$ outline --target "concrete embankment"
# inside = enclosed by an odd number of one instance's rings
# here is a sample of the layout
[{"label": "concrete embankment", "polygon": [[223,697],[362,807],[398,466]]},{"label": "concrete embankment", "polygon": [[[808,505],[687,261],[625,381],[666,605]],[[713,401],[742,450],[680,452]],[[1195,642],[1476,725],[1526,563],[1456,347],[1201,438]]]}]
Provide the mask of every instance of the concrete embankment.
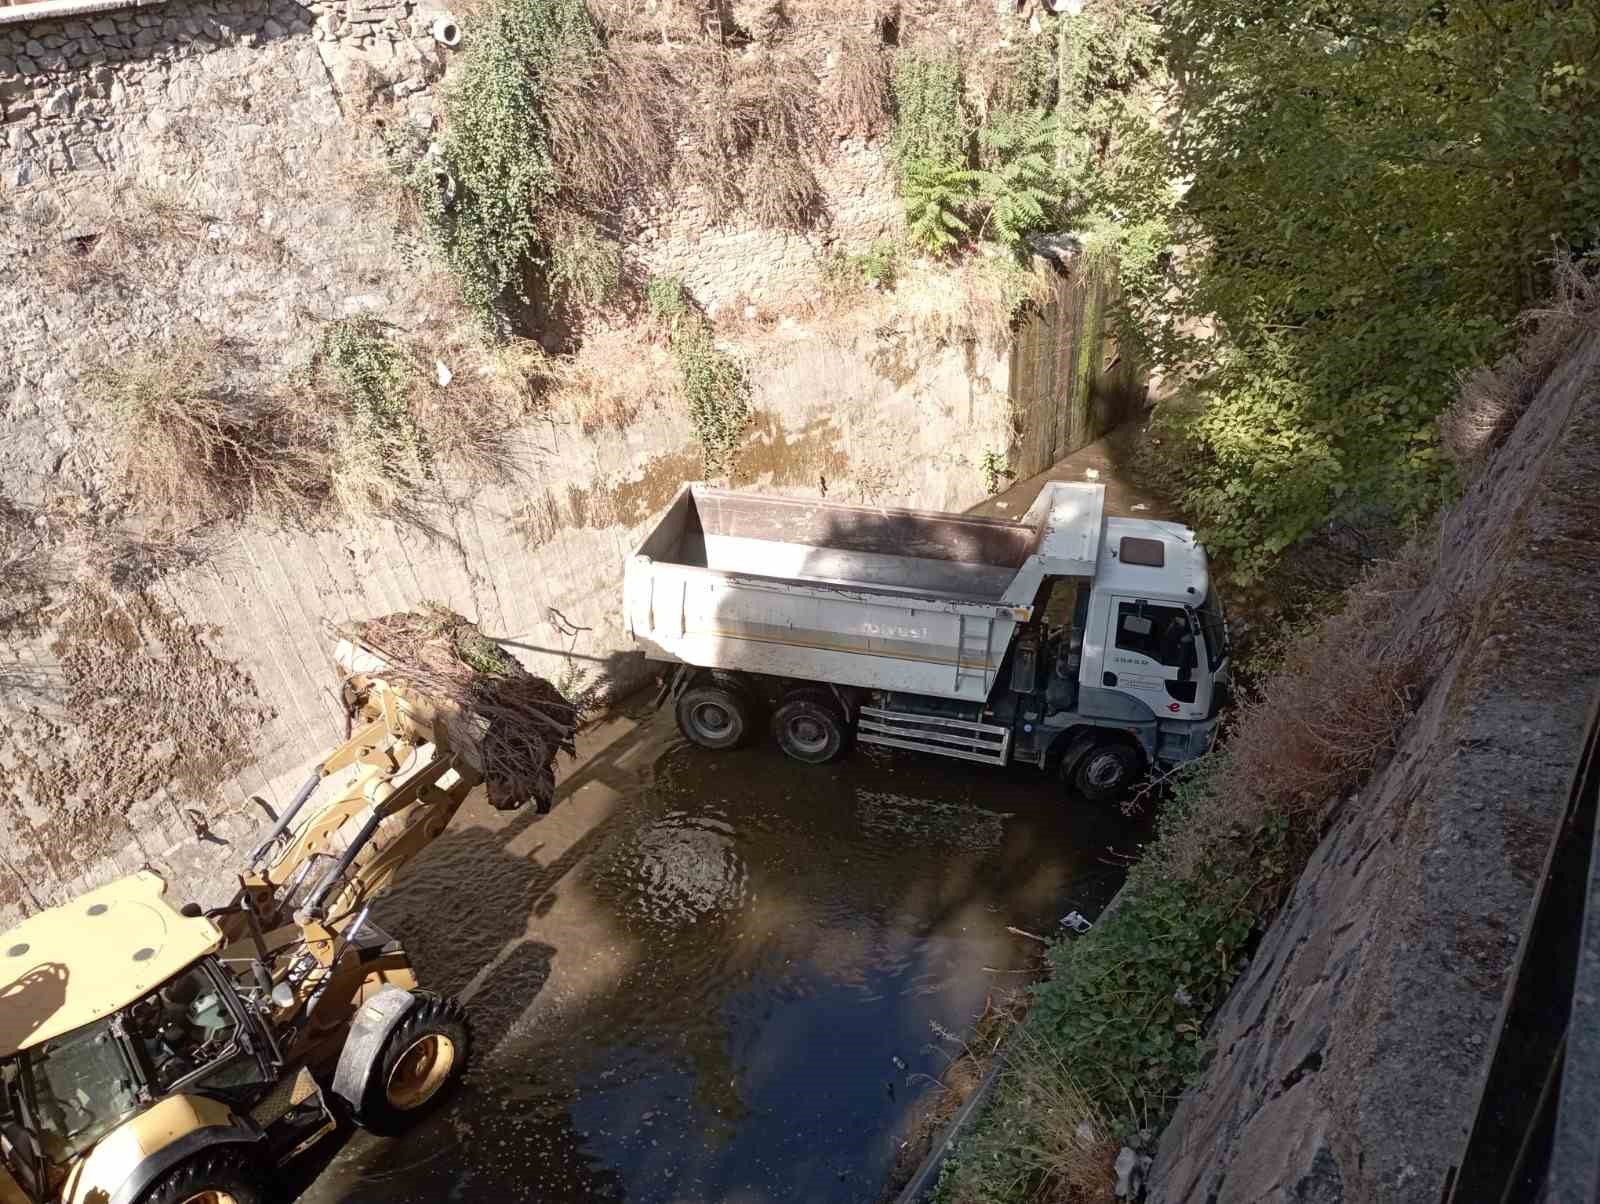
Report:
[{"label": "concrete embankment", "polygon": [[1600,374],[1600,334],[1579,337],[1499,452],[1441,524],[1432,581],[1412,603],[1404,638],[1437,643],[1440,666],[1392,759],[1358,795],[1332,805],[1320,846],[1213,1024],[1216,1055],[1200,1083],[1187,1094],[1160,1142],[1148,1199],[1166,1204],[1188,1201],[1439,1201],[1448,1189],[1473,1122],[1500,1016],[1546,867],[1562,829],[1600,678],[1594,619],[1600,612]]}]

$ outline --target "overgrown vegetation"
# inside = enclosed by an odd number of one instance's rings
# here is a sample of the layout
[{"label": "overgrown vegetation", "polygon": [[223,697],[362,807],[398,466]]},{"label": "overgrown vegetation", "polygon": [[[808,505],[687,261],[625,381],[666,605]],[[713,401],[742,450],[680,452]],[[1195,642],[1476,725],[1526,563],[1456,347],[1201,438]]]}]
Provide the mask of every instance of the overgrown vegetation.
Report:
[{"label": "overgrown vegetation", "polygon": [[1175,273],[1173,331],[1208,322],[1218,333],[1208,344],[1178,338],[1166,357],[1187,370],[1202,406],[1181,425],[1195,452],[1187,503],[1244,576],[1258,573],[1283,549],[1332,516],[1361,515],[1392,522],[1429,511],[1450,487],[1450,469],[1438,452],[1439,418],[1463,369],[1497,358],[1510,345],[1515,314],[1546,287],[1540,265],[1555,239],[1587,247],[1600,220],[1600,107],[1594,104],[1600,53],[1594,5],[1507,0],[1444,7],[1422,0],[1289,3],[1245,14],[1233,0],[1186,0],[1169,8],[1167,33],[1182,89],[1182,121],[1167,150],[1167,175],[1194,179],[1180,211],[1178,238],[1193,250]]},{"label": "overgrown vegetation", "polygon": [[823,260],[821,274],[825,290],[839,298],[848,298],[865,289],[878,290],[893,289],[901,269],[901,251],[893,241],[879,240],[862,252],[836,251]]},{"label": "overgrown vegetation", "polygon": [[750,383],[744,365],[716,345],[709,322],[693,308],[680,281],[670,278],[655,278],[647,286],[647,298],[652,315],[666,330],[679,378],[679,389],[702,449],[706,476],[725,474],[753,416],[750,400]]},{"label": "overgrown vegetation", "polygon": [[288,379],[256,363],[236,345],[193,331],[124,359],[100,364],[86,374],[85,389],[110,437],[124,491],[137,510],[178,526],[253,513],[283,523],[312,523],[330,514],[362,520],[373,517],[419,519],[422,500],[486,481],[510,482],[520,474],[517,425],[537,408],[550,380],[549,359],[526,343],[515,342],[493,349],[441,340],[441,348],[463,370],[446,383],[435,375],[444,361],[426,366],[399,334],[367,318],[326,325],[306,368]]},{"label": "overgrown vegetation", "polygon": [[979,463],[979,471],[983,479],[985,493],[992,496],[999,491],[1004,481],[1016,475],[1010,467],[1005,453],[991,448],[982,453]]},{"label": "overgrown vegetation", "polygon": [[379,324],[360,319],[332,324],[324,334],[320,353],[345,402],[345,416],[336,435],[333,488],[346,510],[384,512],[432,472],[432,450],[421,432],[409,404],[415,370]]},{"label": "overgrown vegetation", "polygon": [[467,304],[489,323],[509,303],[531,301],[527,272],[547,258],[538,213],[556,195],[558,184],[547,132],[545,106],[552,79],[580,70],[599,50],[599,33],[583,0],[508,0],[489,9],[474,27],[468,53],[448,96],[445,134],[440,155],[419,158],[412,175],[428,220],[455,273]]},{"label": "overgrown vegetation", "polygon": [[[1068,937],[1052,948],[1052,977],[1036,989],[1009,1084],[945,1175],[940,1198],[950,1204],[1002,1204],[1056,1198],[1061,1176],[1048,1152],[1082,1121],[1096,1134],[1108,1121],[1115,1141],[1145,1147],[1209,1057],[1205,1026],[1234,981],[1252,938],[1286,896],[1320,834],[1323,813],[1364,782],[1393,749],[1443,651],[1437,642],[1410,625],[1406,611],[1434,564],[1433,544],[1420,539],[1400,558],[1353,591],[1344,610],[1290,644],[1283,663],[1239,709],[1227,749],[1186,767],[1169,782],[1156,840],[1125,884],[1116,912],[1082,936]],[[1064,1081],[1078,1092],[1065,1114],[1037,1107],[1041,1093]],[[1102,1173],[1097,1191],[1077,1180],[1084,1199],[1108,1199],[1108,1180]]]}]

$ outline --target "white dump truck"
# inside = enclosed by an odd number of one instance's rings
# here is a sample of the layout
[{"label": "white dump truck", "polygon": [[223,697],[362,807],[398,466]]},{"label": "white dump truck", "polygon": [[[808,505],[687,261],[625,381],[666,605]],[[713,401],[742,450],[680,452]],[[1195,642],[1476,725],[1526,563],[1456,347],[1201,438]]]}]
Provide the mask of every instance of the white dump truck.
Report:
[{"label": "white dump truck", "polygon": [[1023,762],[1061,774],[1071,789],[1095,801],[1115,797],[1151,766],[1192,760],[1209,749],[1227,689],[1229,641],[1221,603],[1210,581],[1206,554],[1189,529],[1173,523],[1105,516],[1102,484],[1049,483],[1020,520],[853,506],[684,486],[626,564],[624,623],[649,658],[678,665],[663,686],[684,736],[706,749],[729,749],[748,741],[766,716],[779,747],[798,761],[819,765],[842,755],[854,740],[998,765]]}]

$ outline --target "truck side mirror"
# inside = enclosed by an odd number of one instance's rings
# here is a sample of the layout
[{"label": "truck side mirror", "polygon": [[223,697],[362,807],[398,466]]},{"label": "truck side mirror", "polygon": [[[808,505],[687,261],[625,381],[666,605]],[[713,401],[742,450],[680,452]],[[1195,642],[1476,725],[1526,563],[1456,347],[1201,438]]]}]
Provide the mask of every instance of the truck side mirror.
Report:
[{"label": "truck side mirror", "polygon": [[1195,636],[1191,633],[1184,635],[1181,639],[1181,659],[1178,676],[1179,682],[1187,682],[1191,679],[1198,662]]}]

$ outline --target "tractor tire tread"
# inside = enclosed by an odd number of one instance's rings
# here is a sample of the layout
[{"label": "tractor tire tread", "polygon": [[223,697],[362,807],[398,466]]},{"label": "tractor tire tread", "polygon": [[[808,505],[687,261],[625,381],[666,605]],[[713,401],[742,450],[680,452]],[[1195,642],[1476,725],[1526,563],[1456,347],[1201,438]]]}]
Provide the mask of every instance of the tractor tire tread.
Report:
[{"label": "tractor tire tread", "polygon": [[261,1204],[265,1197],[263,1187],[268,1172],[247,1145],[228,1144],[203,1150],[162,1175],[151,1187],[138,1197],[138,1204],[180,1204],[207,1190],[226,1192],[239,1204]]},{"label": "tractor tire tread", "polygon": [[[356,1119],[363,1128],[382,1135],[392,1135],[401,1131],[444,1100],[466,1075],[471,1055],[472,1034],[465,1007],[456,998],[425,991],[415,991],[417,1003],[388,1035],[379,1053],[376,1071],[368,1085],[366,1098]],[[387,1099],[387,1084],[399,1057],[420,1037],[432,1032],[447,1036],[455,1047],[455,1060],[448,1079],[433,1096],[416,1108],[405,1110],[395,1108]]]}]

